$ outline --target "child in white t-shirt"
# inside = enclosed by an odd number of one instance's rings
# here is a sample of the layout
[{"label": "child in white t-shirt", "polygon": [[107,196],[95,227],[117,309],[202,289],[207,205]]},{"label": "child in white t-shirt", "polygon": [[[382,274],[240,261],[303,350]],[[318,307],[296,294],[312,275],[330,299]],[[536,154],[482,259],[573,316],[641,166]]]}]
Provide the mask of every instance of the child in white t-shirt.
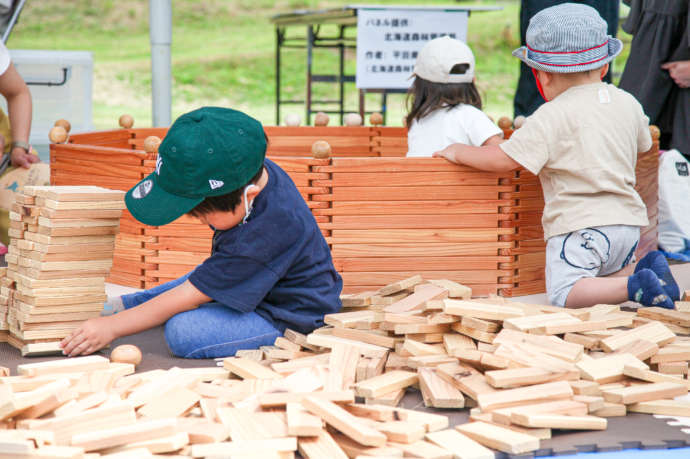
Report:
[{"label": "child in white t-shirt", "polygon": [[481,98],[474,83],[475,60],[471,49],[463,42],[445,36],[430,41],[419,51],[414,70],[415,79],[408,93],[408,114],[405,121],[409,128],[407,157],[431,157],[433,153],[455,143],[460,143],[473,146],[494,145],[502,142],[502,132],[481,110],[482,105]]}]

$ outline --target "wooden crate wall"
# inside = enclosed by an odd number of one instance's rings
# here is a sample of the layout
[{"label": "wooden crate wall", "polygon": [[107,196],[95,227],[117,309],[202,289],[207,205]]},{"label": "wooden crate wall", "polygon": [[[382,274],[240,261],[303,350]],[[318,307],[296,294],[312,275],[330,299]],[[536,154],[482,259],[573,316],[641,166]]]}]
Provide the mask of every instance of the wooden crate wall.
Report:
[{"label": "wooden crate wall", "polygon": [[[544,292],[544,244],[541,223],[543,204],[539,180],[524,169],[504,174],[486,173],[431,159],[402,159],[407,151],[406,129],[391,127],[265,127],[269,140],[269,156],[290,175],[313,213],[333,251],[334,263],[345,279],[346,291],[361,291],[375,288],[419,272],[428,277],[447,277],[473,287],[478,294],[498,293],[512,296]],[[138,222],[125,210],[122,219],[113,268],[109,281],[124,285],[145,288],[176,278],[192,269],[210,253],[211,230],[194,219],[186,216],[164,227],[149,227]],[[51,176],[53,185],[97,185],[126,191],[155,168],[155,155],[142,152],[144,138],[150,135],[165,136],[166,129],[121,130],[73,135],[68,145],[51,145]],[[638,159],[638,190],[648,206],[651,225],[643,230],[638,257],[656,246],[658,149],[657,145]],[[311,144],[316,140],[328,140],[334,153],[330,159],[310,158]]]}]

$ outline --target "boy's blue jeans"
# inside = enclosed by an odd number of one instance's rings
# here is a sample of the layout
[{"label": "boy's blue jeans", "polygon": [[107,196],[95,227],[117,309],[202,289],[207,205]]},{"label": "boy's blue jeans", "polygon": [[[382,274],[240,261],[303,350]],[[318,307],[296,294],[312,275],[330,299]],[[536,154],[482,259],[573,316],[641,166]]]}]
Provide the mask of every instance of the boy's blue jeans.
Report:
[{"label": "boy's blue jeans", "polygon": [[[265,319],[255,312],[243,313],[234,310],[218,302],[211,302],[201,305],[197,308],[174,315],[165,323],[165,337],[169,348],[174,355],[185,358],[211,358],[231,356],[239,349],[254,349],[264,345],[272,345],[277,337],[282,336],[281,332]],[[137,306],[186,281],[191,272],[180,278],[144,291],[122,296],[123,305],[127,309]]]}]

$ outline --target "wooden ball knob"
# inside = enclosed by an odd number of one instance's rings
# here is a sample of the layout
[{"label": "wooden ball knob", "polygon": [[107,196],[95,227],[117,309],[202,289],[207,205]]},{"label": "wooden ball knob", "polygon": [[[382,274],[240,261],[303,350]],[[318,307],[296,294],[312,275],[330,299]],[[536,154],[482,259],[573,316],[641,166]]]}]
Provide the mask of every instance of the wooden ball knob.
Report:
[{"label": "wooden ball knob", "polygon": [[509,118],[504,116],[504,117],[499,118],[498,122],[498,126],[502,129],[510,129],[512,126],[512,122]]},{"label": "wooden ball knob", "polygon": [[160,138],[156,136],[148,136],[144,141],[143,146],[144,150],[148,153],[156,153],[161,142]]},{"label": "wooden ball knob", "polygon": [[378,125],[382,125],[384,121],[383,116],[381,113],[376,112],[371,114],[369,120],[371,125],[378,126]]},{"label": "wooden ball knob", "polygon": [[660,129],[655,125],[650,125],[649,127],[651,138],[652,136],[652,140],[656,141],[659,139],[660,135]]},{"label": "wooden ball knob", "polygon": [[361,126],[363,121],[361,116],[359,114],[353,113],[349,113],[344,116],[344,121],[345,125],[350,126]]},{"label": "wooden ball knob", "polygon": [[327,126],[329,122],[329,117],[326,113],[322,112],[317,112],[314,118],[314,125],[317,126]]},{"label": "wooden ball knob", "polygon": [[295,127],[296,126],[300,126],[301,122],[301,118],[299,115],[295,114],[288,114],[285,118],[285,125],[287,126],[291,126]]},{"label": "wooden ball knob", "polygon": [[64,127],[60,126],[54,126],[49,132],[49,140],[54,143],[64,143],[67,139],[68,134]]},{"label": "wooden ball knob", "polygon": [[315,158],[328,158],[331,153],[331,148],[330,144],[326,141],[322,140],[318,140],[313,143],[312,148],[312,153]]},{"label": "wooden ball knob", "polygon": [[514,128],[517,129],[521,128],[523,125],[526,119],[524,116],[520,115],[519,115],[514,119],[513,124]]},{"label": "wooden ball knob", "polygon": [[128,129],[132,127],[134,123],[134,120],[132,116],[127,114],[124,114],[120,116],[119,121],[119,125],[123,128]]},{"label": "wooden ball knob", "polygon": [[110,357],[111,362],[124,363],[129,363],[134,365],[138,365],[142,360],[142,354],[140,350],[137,346],[126,344],[115,347],[111,352]]},{"label": "wooden ball knob", "polygon": [[71,129],[71,123],[68,121],[64,119],[58,119],[54,124],[54,126],[60,126],[64,128],[67,133],[69,133]]}]

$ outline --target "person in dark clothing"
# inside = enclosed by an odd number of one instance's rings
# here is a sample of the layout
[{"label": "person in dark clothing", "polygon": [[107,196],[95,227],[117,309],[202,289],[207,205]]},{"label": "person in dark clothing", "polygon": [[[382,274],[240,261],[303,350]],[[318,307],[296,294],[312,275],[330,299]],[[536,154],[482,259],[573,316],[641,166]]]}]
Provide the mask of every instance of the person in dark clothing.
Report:
[{"label": "person in dark clothing", "polygon": [[631,8],[629,16],[622,29],[633,35],[630,54],[620,82],[620,87],[634,95],[641,103],[652,124],[656,124],[661,129],[660,147],[664,149],[675,148],[690,158],[690,23],[690,0],[624,0]]},{"label": "person in dark clothing", "polygon": [[[526,32],[531,18],[541,10],[564,3],[578,3],[587,5],[595,8],[603,19],[607,22],[609,35],[616,37],[619,13],[619,1],[611,0],[521,0],[520,25],[521,45],[526,45]],[[546,101],[539,94],[531,69],[521,61],[519,80],[514,99],[514,116],[529,116]],[[607,84],[611,82],[611,70],[603,79]]]}]

